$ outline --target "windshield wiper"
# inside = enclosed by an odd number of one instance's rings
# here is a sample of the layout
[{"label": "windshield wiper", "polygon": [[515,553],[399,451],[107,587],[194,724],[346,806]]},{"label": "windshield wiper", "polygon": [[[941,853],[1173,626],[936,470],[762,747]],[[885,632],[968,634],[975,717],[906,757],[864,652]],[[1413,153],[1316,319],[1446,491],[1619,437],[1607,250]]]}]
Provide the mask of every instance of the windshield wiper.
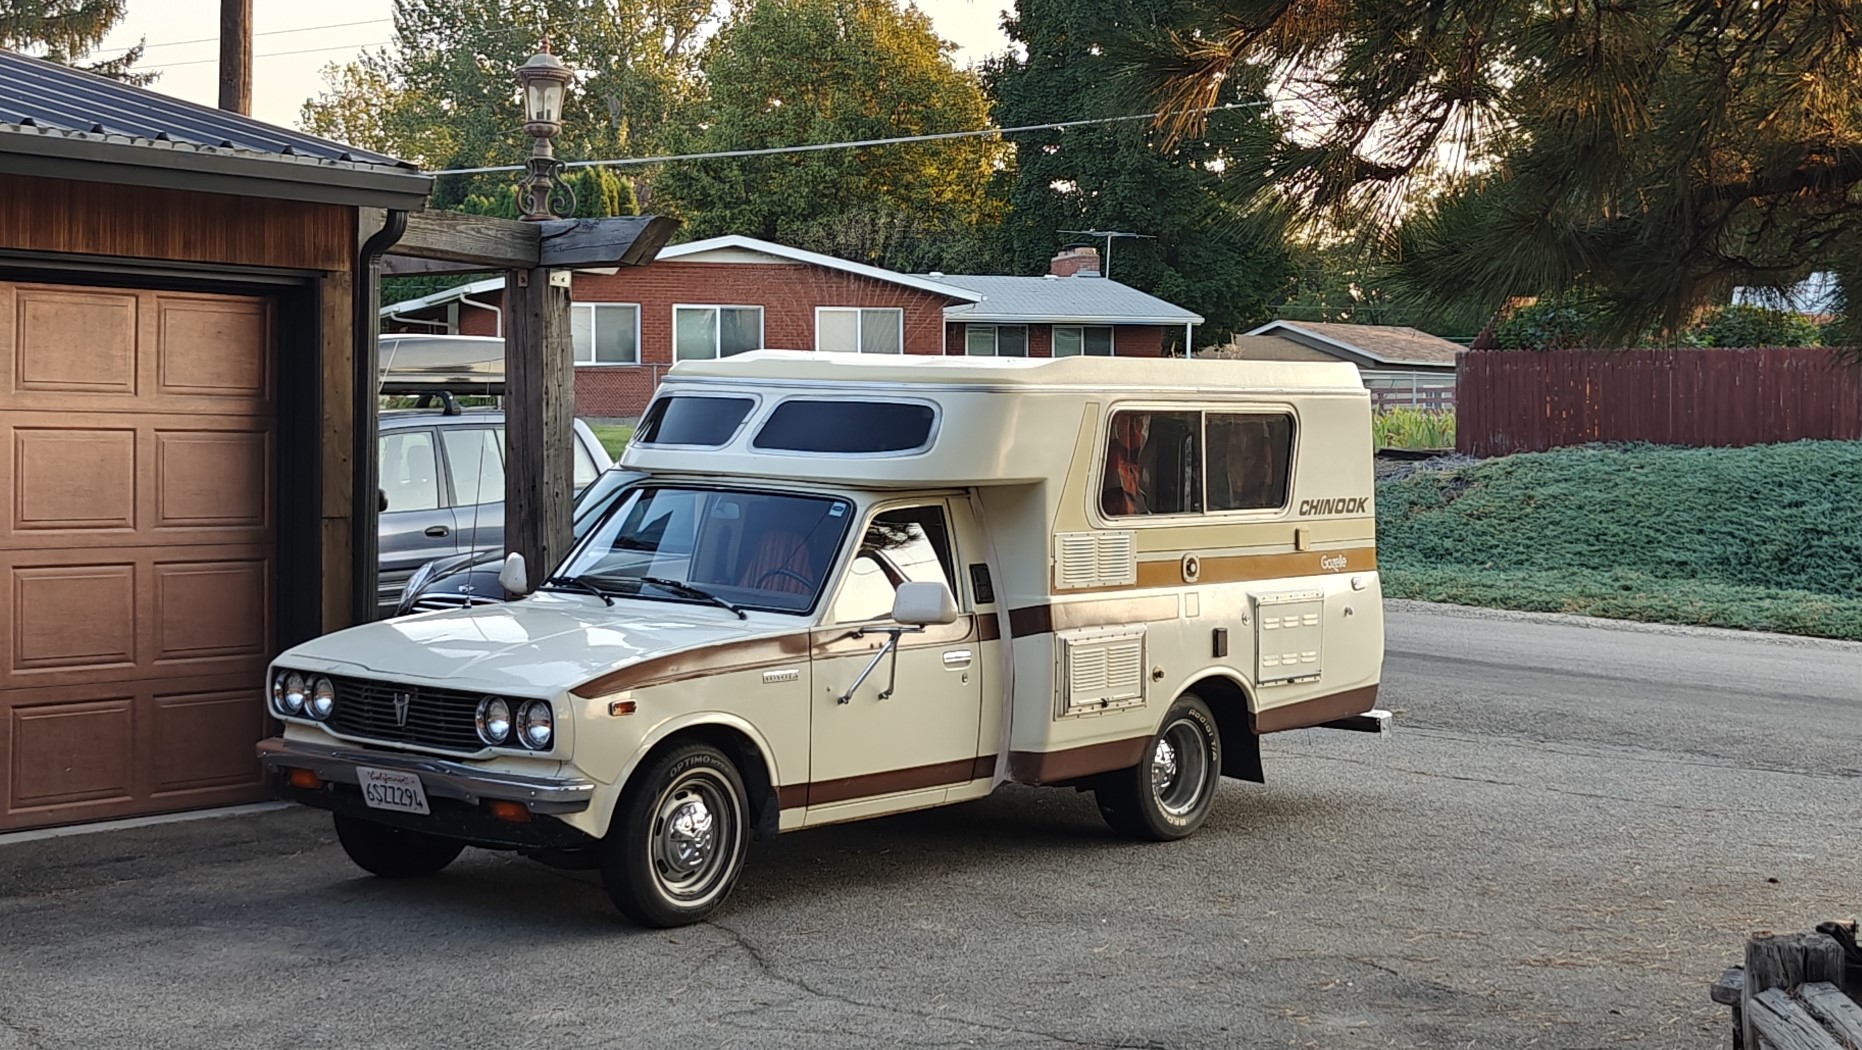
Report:
[{"label": "windshield wiper", "polygon": [[680,581],[656,577],[641,576],[636,578],[645,583],[650,584],[703,600],[724,608],[734,613],[741,619],[747,619],[747,614],[739,607],[714,593],[693,585]]},{"label": "windshield wiper", "polygon": [[592,595],[601,598],[607,606],[614,606],[614,596],[593,583],[588,582],[586,578],[581,576],[565,577],[559,576],[547,579],[539,589],[573,591]]}]

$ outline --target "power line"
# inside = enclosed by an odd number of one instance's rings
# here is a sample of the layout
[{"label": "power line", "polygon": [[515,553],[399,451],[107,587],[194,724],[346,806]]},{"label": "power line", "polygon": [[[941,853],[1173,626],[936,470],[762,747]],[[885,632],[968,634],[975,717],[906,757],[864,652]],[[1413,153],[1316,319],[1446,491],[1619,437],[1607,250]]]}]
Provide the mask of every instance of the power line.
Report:
[{"label": "power line", "polygon": [[[570,161],[564,166],[572,168],[645,165],[677,161],[749,157],[902,144],[918,142],[1013,134],[1154,119],[1162,114],[1155,112],[1123,116],[1084,119],[1018,126],[801,145],[621,159]],[[428,171],[432,175],[463,175],[523,171],[522,164]],[[1268,107],[1269,102],[1232,103],[1198,109],[1190,112],[1198,114]]]},{"label": "power line", "polygon": [[[392,22],[390,18],[371,19],[253,33],[253,37],[284,35]],[[140,45],[144,50],[207,43],[217,43],[220,38],[216,36],[189,40],[160,42]],[[100,54],[104,52],[128,52],[132,47],[103,48],[93,54]]]},{"label": "power line", "polygon": [[[352,44],[257,54],[254,59],[346,50],[356,50],[361,48],[385,45],[392,41],[376,41]],[[217,58],[192,60],[139,67],[137,69],[153,71],[202,64],[218,63]]]}]

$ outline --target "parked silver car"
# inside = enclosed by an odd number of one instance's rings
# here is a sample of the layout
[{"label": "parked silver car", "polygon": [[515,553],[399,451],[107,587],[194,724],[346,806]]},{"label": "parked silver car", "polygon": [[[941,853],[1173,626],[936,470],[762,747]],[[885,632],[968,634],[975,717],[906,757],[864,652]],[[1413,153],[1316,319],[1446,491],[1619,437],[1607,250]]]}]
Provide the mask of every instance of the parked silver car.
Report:
[{"label": "parked silver car", "polygon": [[[384,615],[393,613],[407,581],[419,567],[435,559],[478,551],[503,552],[505,419],[502,411],[465,409],[454,414],[443,408],[382,411],[379,418],[378,450],[380,486],[387,504],[380,514],[378,601]],[[574,484],[578,493],[613,463],[591,430],[580,419],[574,422]]]}]

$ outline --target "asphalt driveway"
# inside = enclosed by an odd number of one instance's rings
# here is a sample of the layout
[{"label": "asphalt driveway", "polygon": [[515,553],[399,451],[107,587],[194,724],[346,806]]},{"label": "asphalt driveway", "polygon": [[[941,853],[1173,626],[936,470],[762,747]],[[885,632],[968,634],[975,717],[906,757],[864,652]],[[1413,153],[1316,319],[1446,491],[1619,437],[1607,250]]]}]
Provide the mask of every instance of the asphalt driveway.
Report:
[{"label": "asphalt driveway", "polygon": [[678,931],[639,932],[617,919],[591,878],[475,850],[436,880],[394,884],[361,876],[339,852],[322,814],[293,810],[26,842],[0,840],[0,1047],[946,1047],[1716,1047],[1724,1044],[1725,1010],[1708,1004],[1706,986],[1754,928],[1797,929],[1862,909],[1862,647],[1712,633],[1669,633],[1398,606],[1392,612],[1384,704],[1400,712],[1388,738],[1309,730],[1270,741],[1267,786],[1226,783],[1207,827],[1186,843],[1136,846],[1109,836],[1087,796],[1019,788],[961,807],[793,835],[759,846],[736,894],[714,923]]}]

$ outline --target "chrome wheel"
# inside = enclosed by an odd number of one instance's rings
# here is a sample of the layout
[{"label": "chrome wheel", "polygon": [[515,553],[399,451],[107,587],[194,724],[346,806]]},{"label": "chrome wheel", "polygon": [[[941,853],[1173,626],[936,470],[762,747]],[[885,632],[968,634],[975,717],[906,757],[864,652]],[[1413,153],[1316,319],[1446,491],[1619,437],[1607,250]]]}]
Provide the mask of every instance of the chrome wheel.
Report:
[{"label": "chrome wheel", "polygon": [[1158,737],[1151,756],[1150,779],[1153,796],[1160,809],[1173,816],[1184,817],[1200,804],[1210,774],[1209,741],[1202,726],[1192,718],[1180,717],[1167,726]]},{"label": "chrome wheel", "polygon": [[688,770],[667,786],[655,803],[650,835],[650,854],[654,880],[659,890],[670,900],[685,906],[702,905],[727,890],[741,840],[742,817],[734,790],[715,770],[699,767]]}]

